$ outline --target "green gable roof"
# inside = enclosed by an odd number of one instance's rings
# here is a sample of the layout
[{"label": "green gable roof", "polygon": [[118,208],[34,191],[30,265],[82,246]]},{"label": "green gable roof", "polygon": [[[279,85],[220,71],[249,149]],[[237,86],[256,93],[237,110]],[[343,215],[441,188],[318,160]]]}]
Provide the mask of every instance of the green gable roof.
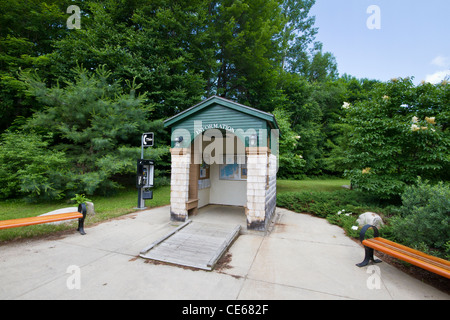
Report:
[{"label": "green gable roof", "polygon": [[164,121],[164,127],[171,127],[175,124],[187,118],[192,116],[202,110],[212,105],[217,104],[230,109],[241,112],[247,115],[255,117],[270,123],[270,127],[274,129],[279,129],[278,125],[275,118],[272,114],[258,110],[217,96],[213,96],[196,105],[176,115]]},{"label": "green gable roof", "polygon": [[[255,109],[217,96],[213,96],[198,104],[164,121],[164,127],[169,127],[173,130],[181,129],[189,131],[192,140],[201,132],[210,129],[222,129],[234,132],[243,131],[248,133],[250,129],[256,130],[257,135],[261,129],[266,130],[270,136],[270,129],[279,129],[278,125],[275,118],[272,114]],[[201,128],[197,125],[201,122]],[[239,137],[245,140],[245,137]]]}]

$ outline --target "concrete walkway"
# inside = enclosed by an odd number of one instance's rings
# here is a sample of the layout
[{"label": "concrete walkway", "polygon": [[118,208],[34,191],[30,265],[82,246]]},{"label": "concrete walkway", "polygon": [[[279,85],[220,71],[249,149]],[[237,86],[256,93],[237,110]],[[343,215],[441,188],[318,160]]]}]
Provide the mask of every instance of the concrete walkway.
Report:
[{"label": "concrete walkway", "polygon": [[[291,212],[283,209],[277,209],[277,221],[268,235],[244,231],[232,245],[221,268],[210,271],[196,270],[151,262],[138,256],[140,251],[175,228],[169,221],[169,206],[127,215],[121,218],[86,228],[87,235],[83,236],[76,232],[56,238],[51,236],[46,239],[0,245],[0,299],[161,299],[174,300],[197,299],[210,300],[261,299],[265,300],[280,299],[360,299],[364,300],[381,299],[436,299],[449,300],[450,296],[419,281],[385,263],[378,264],[374,267],[359,268],[354,265],[363,259],[364,251],[358,244],[345,236],[343,230],[330,224],[325,220]],[[213,223],[240,223],[245,226],[245,217],[241,208],[211,206],[202,210],[192,220]]]}]

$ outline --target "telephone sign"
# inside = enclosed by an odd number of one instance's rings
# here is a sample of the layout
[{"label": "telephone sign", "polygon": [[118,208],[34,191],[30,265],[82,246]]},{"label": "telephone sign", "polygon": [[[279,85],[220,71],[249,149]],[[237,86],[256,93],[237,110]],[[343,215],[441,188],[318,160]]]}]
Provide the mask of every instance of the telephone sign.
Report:
[{"label": "telephone sign", "polygon": [[142,136],[142,146],[145,147],[152,147],[154,143],[154,133],[144,133]]}]

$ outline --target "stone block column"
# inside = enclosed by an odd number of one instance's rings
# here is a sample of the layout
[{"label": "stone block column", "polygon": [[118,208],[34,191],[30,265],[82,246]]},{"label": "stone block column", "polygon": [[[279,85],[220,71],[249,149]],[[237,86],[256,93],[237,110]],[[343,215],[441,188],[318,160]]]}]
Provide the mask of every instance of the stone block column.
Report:
[{"label": "stone block column", "polygon": [[170,203],[171,201],[170,210],[170,217],[171,221],[185,222],[188,217],[187,203],[189,195],[189,171],[191,159],[191,155],[190,148],[173,148],[171,151],[171,182]]},{"label": "stone block column", "polygon": [[275,155],[271,154],[270,149],[265,147],[260,147],[256,148],[247,148],[247,206],[246,210],[247,220],[247,228],[252,230],[265,231],[268,223],[272,218],[276,208],[276,185],[277,163],[277,159]]},{"label": "stone block column", "polygon": [[266,191],[268,167],[268,148],[260,147],[256,148],[247,148],[247,206],[246,210],[247,220],[247,228],[253,230],[265,230],[266,219],[265,218]]}]

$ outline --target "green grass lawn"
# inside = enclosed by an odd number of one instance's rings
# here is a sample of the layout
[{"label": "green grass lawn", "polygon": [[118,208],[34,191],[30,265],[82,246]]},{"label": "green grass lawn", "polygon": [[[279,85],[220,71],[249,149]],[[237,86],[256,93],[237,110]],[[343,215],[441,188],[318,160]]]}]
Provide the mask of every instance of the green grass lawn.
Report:
[{"label": "green grass lawn", "polygon": [[350,185],[350,181],[343,179],[329,179],[327,180],[277,180],[277,194],[285,192],[292,192],[309,190],[310,191],[328,191],[342,190],[342,185]]},{"label": "green grass lawn", "polygon": [[[101,196],[95,196],[89,197],[93,202],[95,206],[96,215],[87,217],[85,224],[87,226],[136,211],[137,203],[137,189],[133,188],[121,190],[114,195],[109,197]],[[76,205],[65,200],[39,203],[32,203],[22,200],[8,200],[4,201],[0,201],[0,220],[37,216],[54,210]],[[332,179],[327,180],[303,180],[299,181],[287,180],[277,180],[277,193],[308,190],[315,191],[332,191],[342,189],[342,185],[349,185],[349,180]],[[59,225],[38,225],[25,227],[0,230],[0,241],[29,237],[46,234],[57,231],[64,230],[76,229],[76,220],[72,223]],[[150,208],[168,205],[170,202],[170,185],[153,189],[153,200],[146,200],[146,206]]]}]

